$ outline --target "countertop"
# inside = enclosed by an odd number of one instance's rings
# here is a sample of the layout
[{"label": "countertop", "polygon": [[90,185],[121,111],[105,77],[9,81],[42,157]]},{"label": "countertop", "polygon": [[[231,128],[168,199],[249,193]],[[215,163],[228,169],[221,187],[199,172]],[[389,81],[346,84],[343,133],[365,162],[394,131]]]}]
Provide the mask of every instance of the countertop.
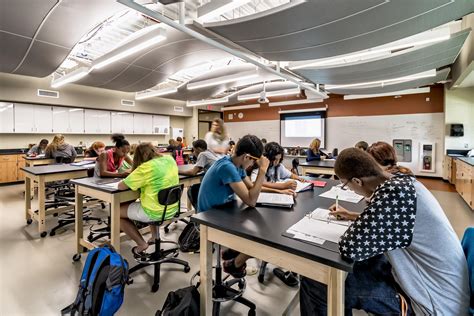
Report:
[{"label": "countertop", "polygon": [[456,159],[458,159],[470,165],[470,166],[474,166],[474,157],[456,157]]}]

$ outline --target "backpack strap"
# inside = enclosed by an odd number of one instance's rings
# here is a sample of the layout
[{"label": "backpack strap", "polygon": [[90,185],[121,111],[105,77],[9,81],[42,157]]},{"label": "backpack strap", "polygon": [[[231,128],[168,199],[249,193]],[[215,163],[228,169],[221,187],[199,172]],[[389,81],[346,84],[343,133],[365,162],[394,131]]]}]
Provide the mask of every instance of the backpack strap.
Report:
[{"label": "backpack strap", "polygon": [[87,289],[85,294],[84,309],[84,315],[89,315],[92,307],[93,286],[98,273],[103,266],[105,261],[109,258],[110,254],[110,249],[106,248],[100,248],[101,250],[94,266],[87,285]]}]

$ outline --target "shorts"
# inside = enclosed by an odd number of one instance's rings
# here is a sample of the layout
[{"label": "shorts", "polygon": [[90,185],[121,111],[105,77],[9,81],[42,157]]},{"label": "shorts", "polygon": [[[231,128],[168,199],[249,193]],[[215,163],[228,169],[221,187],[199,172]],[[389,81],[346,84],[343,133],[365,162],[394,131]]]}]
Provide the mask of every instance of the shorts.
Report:
[{"label": "shorts", "polygon": [[128,206],[127,215],[129,219],[145,223],[153,222],[155,220],[150,219],[146,213],[145,212],[140,202],[133,202]]}]

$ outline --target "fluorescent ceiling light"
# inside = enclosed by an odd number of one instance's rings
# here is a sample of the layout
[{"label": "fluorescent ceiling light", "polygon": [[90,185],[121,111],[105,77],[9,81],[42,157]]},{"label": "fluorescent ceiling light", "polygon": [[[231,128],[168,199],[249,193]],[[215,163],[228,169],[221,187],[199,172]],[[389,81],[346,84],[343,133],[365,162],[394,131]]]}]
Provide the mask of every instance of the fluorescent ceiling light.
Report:
[{"label": "fluorescent ceiling light", "polygon": [[384,93],[374,94],[352,95],[344,95],[344,100],[362,99],[367,98],[383,97],[390,96],[406,95],[413,94],[429,93],[430,91],[430,87],[426,87],[422,88],[418,88],[402,90],[394,92]]},{"label": "fluorescent ceiling light", "polygon": [[223,14],[250,2],[251,0],[213,0],[197,8],[198,17],[197,21],[203,22],[212,18],[217,17]]},{"label": "fluorescent ceiling light", "polygon": [[259,104],[250,104],[250,105],[232,106],[223,107],[222,110],[223,111],[239,110],[248,109],[256,108],[260,108],[262,106]]},{"label": "fluorescent ceiling light", "polygon": [[[295,95],[300,93],[300,89],[301,88],[298,87],[294,88],[282,90],[266,92],[266,97],[280,96],[289,95]],[[257,99],[260,97],[260,93],[256,93],[254,94],[240,95],[236,98],[240,101],[242,101],[252,99]]]},{"label": "fluorescent ceiling light", "polygon": [[215,104],[224,103],[228,102],[228,97],[223,97],[225,98],[212,99],[196,101],[187,101],[187,106],[190,107],[204,105],[208,105]]},{"label": "fluorescent ceiling light", "polygon": [[164,29],[160,28],[152,27],[149,32],[144,32],[144,34],[127,42],[98,58],[93,62],[92,66],[92,70],[100,69],[108,65],[138,52],[154,45],[166,39],[166,33]]},{"label": "fluorescent ceiling light", "polygon": [[351,84],[333,85],[325,85],[325,90],[331,90],[345,88],[365,88],[368,86],[375,86],[388,84],[415,80],[416,79],[431,77],[436,77],[436,70],[432,68],[432,70],[420,73],[413,75],[396,78],[369,82]]},{"label": "fluorescent ceiling light", "polygon": [[156,90],[147,91],[143,92],[136,92],[135,100],[140,100],[153,97],[161,96],[169,94],[175,93],[178,91],[178,87],[173,87],[175,88],[168,88]]},{"label": "fluorescent ceiling light", "polygon": [[313,62],[305,63],[289,67],[293,70],[297,69],[324,66],[344,64],[351,63],[356,61],[360,58],[369,58],[382,57],[391,55],[391,51],[404,49],[412,47],[415,47],[437,42],[444,41],[450,38],[449,28],[446,29],[438,30],[436,36],[422,40],[411,42],[405,42],[389,46],[385,45],[381,48],[375,48],[363,51],[356,53],[347,54],[336,57],[328,58],[317,60]]},{"label": "fluorescent ceiling light", "polygon": [[68,83],[70,83],[78,80],[82,78],[88,74],[90,70],[88,67],[81,67],[77,69],[69,73],[68,73],[57,79],[52,81],[51,86],[53,88],[58,88]]},{"label": "fluorescent ceiling light", "polygon": [[288,101],[274,102],[270,102],[269,105],[270,107],[281,106],[298,105],[302,104],[317,103],[323,102],[323,100],[322,98],[318,98],[316,99],[308,99],[294,100]]},{"label": "fluorescent ceiling light", "polygon": [[196,82],[188,83],[187,85],[187,89],[190,90],[202,88],[221,84],[226,83],[244,80],[256,77],[258,76],[258,73],[254,71],[250,71],[252,72],[241,73],[209,79]]}]

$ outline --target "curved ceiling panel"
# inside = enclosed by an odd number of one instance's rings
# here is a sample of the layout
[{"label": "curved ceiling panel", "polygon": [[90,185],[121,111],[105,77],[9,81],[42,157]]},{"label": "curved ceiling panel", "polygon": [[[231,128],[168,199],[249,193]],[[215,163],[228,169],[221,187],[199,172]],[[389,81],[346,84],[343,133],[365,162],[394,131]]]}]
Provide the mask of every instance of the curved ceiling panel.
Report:
[{"label": "curved ceiling panel", "polygon": [[415,88],[432,84],[446,79],[451,69],[447,68],[437,72],[435,77],[423,78],[411,81],[393,84],[387,84],[383,87],[379,86],[378,87],[364,88],[346,88],[327,90],[330,92],[336,94],[341,94],[345,95],[350,94],[373,94],[393,92],[408,89]]},{"label": "curved ceiling panel", "polygon": [[[103,0],[99,1],[87,0],[69,0],[57,1],[43,0],[39,1],[19,0],[0,0],[1,5],[0,32],[2,36],[2,48],[0,55],[0,71],[39,77],[44,77],[54,72],[68,55],[73,46],[79,41],[81,37],[102,21],[117,12],[125,8],[113,0]],[[3,36],[8,31],[9,37]],[[9,47],[5,52],[3,47]],[[29,42],[25,46],[25,40]]]},{"label": "curved ceiling panel", "polygon": [[372,61],[344,66],[319,68],[317,69],[299,69],[294,71],[311,81],[326,84],[351,84],[361,82],[366,82],[397,78],[449,65],[453,63],[462,47],[465,40],[469,34],[471,30],[466,30],[451,35],[451,39],[405,53],[401,52],[388,58],[382,58]]},{"label": "curved ceiling panel", "polygon": [[428,30],[474,12],[474,0],[437,0],[423,1],[401,0],[378,0],[358,1],[336,0],[305,1],[284,10],[273,10],[244,19],[210,24],[205,24],[206,28],[242,46],[267,59],[289,61],[317,59],[350,53],[385,44]]},{"label": "curved ceiling panel", "polygon": [[[134,92],[148,89],[154,86],[180,70],[206,62],[232,56],[224,51],[216,49],[203,42],[193,38],[186,34],[165,25],[159,27],[166,29],[166,40],[155,45],[144,51],[139,52],[101,69],[95,70],[78,82],[80,84],[93,86],[130,92]],[[140,76],[136,75],[140,72]]]}]

